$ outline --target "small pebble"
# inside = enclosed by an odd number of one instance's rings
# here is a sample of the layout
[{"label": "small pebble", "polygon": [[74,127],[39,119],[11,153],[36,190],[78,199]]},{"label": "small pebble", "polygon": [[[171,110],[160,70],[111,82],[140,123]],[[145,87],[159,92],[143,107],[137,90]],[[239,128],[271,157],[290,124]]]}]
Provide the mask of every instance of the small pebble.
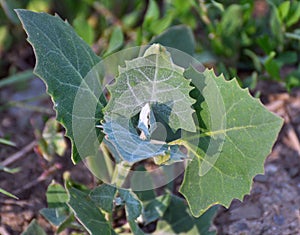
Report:
[{"label": "small pebble", "polygon": [[254,181],[257,182],[264,183],[268,182],[268,178],[264,175],[261,175],[259,174],[255,176]]},{"label": "small pebble", "polygon": [[241,222],[237,224],[237,229],[238,231],[249,230],[249,228],[247,224],[243,222]]},{"label": "small pebble", "polygon": [[280,226],[284,224],[285,219],[281,214],[279,215],[275,215],[274,214],[273,219],[276,224]]},{"label": "small pebble", "polygon": [[271,164],[267,164],[265,167],[265,172],[268,173],[274,173],[278,171],[278,167],[275,165]]}]

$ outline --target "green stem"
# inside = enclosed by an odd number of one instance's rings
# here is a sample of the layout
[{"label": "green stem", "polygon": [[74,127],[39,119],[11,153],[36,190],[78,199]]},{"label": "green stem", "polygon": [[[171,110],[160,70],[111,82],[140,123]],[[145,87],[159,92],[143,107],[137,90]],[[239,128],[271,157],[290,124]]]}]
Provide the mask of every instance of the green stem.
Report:
[{"label": "green stem", "polygon": [[4,87],[5,86],[12,85],[12,84],[25,81],[34,77],[33,71],[31,70],[28,70],[21,72],[10,76],[1,80],[0,83],[0,88]]},{"label": "green stem", "polygon": [[128,175],[132,166],[133,165],[123,161],[115,165],[115,167],[112,178],[112,182],[111,183],[118,187],[122,187],[123,186]]},{"label": "green stem", "polygon": [[100,145],[100,148],[103,154],[106,168],[108,175],[108,180],[110,181],[112,179],[114,172],[114,165],[115,165],[111,159],[110,158],[109,154],[110,154],[108,149],[106,145],[105,145],[103,141]]}]

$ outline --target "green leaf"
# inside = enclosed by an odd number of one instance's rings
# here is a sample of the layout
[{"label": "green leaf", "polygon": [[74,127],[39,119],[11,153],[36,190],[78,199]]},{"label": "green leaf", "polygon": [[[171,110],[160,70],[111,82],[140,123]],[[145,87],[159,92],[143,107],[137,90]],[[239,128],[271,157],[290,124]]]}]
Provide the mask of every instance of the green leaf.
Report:
[{"label": "green leaf", "polygon": [[173,63],[170,55],[165,48],[155,43],[146,51],[143,57],[139,57],[130,61],[126,61],[126,68],[119,68],[119,76],[114,84],[107,87],[112,96],[104,110],[106,115],[117,114],[129,119],[140,112],[143,107],[148,103],[152,106],[157,106],[152,108],[155,112],[155,108],[159,109],[160,115],[169,125],[175,131],[180,128],[190,131],[195,131],[195,125],[192,118],[192,114],[194,111],[191,107],[194,102],[188,95],[191,90],[190,82],[183,77],[183,69]]},{"label": "green leaf", "polygon": [[0,171],[2,171],[13,174],[19,172],[20,170],[20,168],[19,167],[15,168],[11,168],[5,167],[0,165]]},{"label": "green leaf", "polygon": [[[188,96],[192,88],[187,80],[183,77],[183,69],[175,65],[172,61],[170,54],[161,46],[155,44],[147,49],[143,57],[126,62],[126,67],[118,69],[120,74],[115,83],[108,87],[111,97],[108,104],[104,109],[105,117],[105,121],[103,125],[103,131],[107,136],[106,140],[113,146],[108,145],[117,155],[116,157],[132,163],[152,157],[171,154],[166,160],[173,162],[182,160],[185,156],[181,154],[177,146],[168,146],[164,139],[158,139],[151,140],[150,136],[155,128],[155,119],[154,114],[168,125],[174,132],[179,128],[191,131],[197,131],[191,114],[195,111],[191,107],[194,101]],[[129,120],[139,113],[139,122],[137,126],[142,133],[139,136],[134,123]]]},{"label": "green leaf", "polygon": [[68,199],[68,197],[67,193],[64,188],[60,184],[56,183],[53,181],[48,187],[46,194],[47,200],[48,208],[43,208],[40,212],[50,223],[59,228],[56,229],[59,230],[63,230],[63,229],[66,225],[67,224],[72,222],[74,217],[72,213],[70,213],[67,203]]},{"label": "green leaf", "polygon": [[88,45],[92,45],[94,41],[95,37],[95,32],[93,28],[88,22],[88,21],[83,14],[79,14],[74,20],[73,23],[74,28],[78,34]]},{"label": "green leaf", "polygon": [[171,195],[169,194],[164,194],[164,195],[156,197],[156,198],[150,201],[145,203],[143,213],[143,220],[145,224],[148,224],[162,217],[164,214],[170,203],[171,199]]},{"label": "green leaf", "polygon": [[131,230],[131,234],[138,235],[145,235],[145,233],[139,228],[138,224],[134,221],[130,221],[128,222]]},{"label": "green leaf", "polygon": [[15,143],[6,139],[2,138],[0,138],[0,144],[8,145],[11,146],[15,147],[17,145]]},{"label": "green leaf", "polygon": [[79,226],[73,213],[70,213],[67,219],[62,222],[57,228],[56,233],[58,234],[65,230],[66,229],[71,228],[72,226],[76,228],[77,227]]},{"label": "green leaf", "polygon": [[267,58],[265,59],[264,64],[266,70],[271,77],[272,78],[278,80],[280,80],[280,68],[281,66],[274,58],[276,54],[275,52],[271,52]]},{"label": "green leaf", "polygon": [[48,12],[51,6],[51,0],[46,0],[42,1],[36,0],[30,0],[26,7],[26,9],[31,10],[29,11],[40,12]]},{"label": "green leaf", "polygon": [[123,45],[124,41],[124,38],[123,33],[121,27],[117,26],[113,29],[113,30],[110,38],[108,47],[105,53],[105,56],[114,52],[119,49]]},{"label": "green leaf", "polygon": [[278,12],[280,17],[282,21],[287,17],[290,9],[290,1],[285,1],[281,3],[278,7]]},{"label": "green leaf", "polygon": [[155,0],[150,0],[148,6],[147,11],[144,18],[143,27],[148,28],[152,21],[157,20],[159,17],[159,9]]},{"label": "green leaf", "polygon": [[[221,34],[226,37],[231,37],[237,33],[240,33],[239,30],[242,27],[243,23],[243,9],[241,5],[235,4],[231,4],[224,12],[222,16],[222,20],[220,22],[218,29]],[[236,19],[241,19],[239,20],[234,20]]]},{"label": "green leaf", "polygon": [[192,83],[197,87],[191,94],[192,98],[197,98],[197,102],[194,106],[200,126],[200,136],[192,133],[183,133],[183,143],[188,150],[188,154],[194,158],[185,171],[184,181],[181,186],[180,191],[186,198],[193,214],[198,217],[208,208],[214,204],[221,204],[228,207],[233,198],[237,198],[241,200],[245,194],[249,193],[253,177],[257,174],[263,173],[263,165],[265,158],[270,152],[280,129],[282,125],[282,119],[270,112],[256,99],[252,98],[247,90],[241,89],[235,79],[228,81],[222,76],[216,77],[212,70],[207,70],[202,73],[197,72],[193,69],[189,69],[185,74],[187,78],[192,79]]},{"label": "green leaf", "polygon": [[276,44],[273,39],[268,36],[268,35],[265,35],[261,36],[256,39],[259,46],[263,49],[266,54],[269,54],[270,53],[275,49],[276,45]]},{"label": "green leaf", "polygon": [[170,204],[167,209],[162,219],[157,224],[157,228],[153,235],[171,235],[175,234],[180,235],[192,235],[196,234],[201,235],[215,235],[216,233],[210,228],[213,218],[217,211],[217,205],[207,210],[202,216],[198,218],[194,218],[191,214],[188,208],[183,199],[176,196],[172,196],[171,199]]},{"label": "green leaf", "polygon": [[67,209],[59,207],[61,208],[43,208],[40,212],[50,223],[56,226],[60,226],[62,224],[69,218],[69,214],[65,212],[67,211],[65,210]]},{"label": "green leaf", "polygon": [[48,188],[46,194],[48,207],[51,208],[53,208],[66,207],[66,203],[68,200],[68,196],[66,191],[63,187],[63,186],[57,183],[53,182],[48,186]]},{"label": "green leaf", "polygon": [[128,162],[133,163],[149,158],[160,155],[164,155],[168,149],[168,146],[165,144],[155,144],[148,140],[142,140],[133,126],[126,128],[128,122],[128,118],[118,118],[113,119],[106,117],[103,125],[103,129],[104,133],[106,133],[108,138],[107,142],[111,143],[112,146],[108,145],[109,149],[115,149],[114,153],[119,155],[114,157],[120,158]]},{"label": "green leaf", "polygon": [[125,205],[125,207],[126,217],[131,229],[133,234],[136,235],[143,235],[144,233],[139,227],[135,221],[141,214],[142,210],[142,205],[139,199],[138,198],[131,190],[119,189],[119,194],[122,201]]},{"label": "green leaf", "polygon": [[224,10],[224,8],[223,4],[213,0],[211,0],[212,5],[216,8],[221,12],[225,11]]},{"label": "green leaf", "polygon": [[169,28],[164,32],[151,40],[150,44],[157,43],[167,47],[174,48],[178,50],[182,51],[190,55],[193,55],[195,50],[195,41],[194,36],[192,31],[188,26],[184,25],[179,25],[177,26],[173,26]]},{"label": "green leaf", "polygon": [[286,79],[286,86],[288,91],[290,92],[292,88],[297,87],[299,87],[300,85],[300,72],[298,71],[294,71],[288,75]]},{"label": "green leaf", "polygon": [[12,0],[0,0],[0,4],[6,15],[10,20],[11,22],[15,24],[19,24],[20,23],[18,18],[15,12],[14,13],[14,9],[20,7],[20,1]]},{"label": "green leaf", "polygon": [[0,189],[0,193],[1,193],[9,197],[16,199],[18,199],[18,197],[16,197],[16,196],[1,188]]},{"label": "green leaf", "polygon": [[70,186],[67,182],[67,190],[69,197],[68,205],[71,207],[74,212],[76,217],[80,222],[87,230],[91,235],[97,235],[101,234],[106,235],[115,234],[111,226],[108,221],[106,221],[104,216],[100,210],[96,205],[91,199],[88,194]]},{"label": "green leaf", "polygon": [[175,16],[175,11],[171,11],[171,10],[167,12],[166,12],[164,17],[163,18],[152,21],[149,26],[149,31],[156,35],[161,33],[169,27],[173,20],[176,15]]},{"label": "green leaf", "polygon": [[283,34],[284,36],[283,27],[283,23],[281,19],[280,18],[278,10],[274,4],[273,3],[271,4],[270,5],[271,14],[270,19],[270,27],[273,37],[275,38],[279,45],[281,45],[283,42]]},{"label": "green leaf", "polygon": [[107,184],[102,184],[101,186],[97,187],[91,191],[90,195],[89,195],[92,200],[96,203],[96,205],[105,211],[109,213],[112,213],[113,209],[113,202],[117,189],[115,189],[117,188]]},{"label": "green leaf", "polygon": [[21,235],[46,235],[46,233],[41,226],[37,223],[35,219],[33,220],[32,220],[28,227]]},{"label": "green leaf", "polygon": [[135,128],[130,123],[128,128],[128,118],[119,117],[115,118],[105,117],[105,122],[103,125],[103,130],[107,137],[104,141],[107,145],[114,157],[117,162],[124,160],[129,163],[133,163],[153,157],[156,164],[169,164],[181,161],[187,157],[182,153],[177,145],[169,145],[164,142],[154,140],[146,139],[142,139],[138,134]]},{"label": "green leaf", "polygon": [[252,61],[254,66],[257,71],[261,71],[262,69],[261,60],[257,54],[256,54],[252,51],[248,49],[245,49],[244,51],[245,55],[246,55],[251,58]]},{"label": "green leaf", "polygon": [[293,2],[291,2],[291,5],[289,15],[287,17],[286,23],[287,27],[289,27],[295,24],[299,21],[300,17],[300,3],[297,1]]},{"label": "green leaf", "polygon": [[294,64],[298,62],[298,58],[297,53],[296,51],[289,51],[287,50],[281,53],[277,56],[276,61],[280,66],[285,65],[290,65]]},{"label": "green leaf", "polygon": [[[97,57],[88,45],[77,35],[69,24],[57,16],[53,16],[43,13],[37,13],[24,10],[16,10],[28,35],[28,40],[33,46],[37,60],[34,72],[47,84],[48,92],[52,97],[57,114],[57,120],[63,124],[67,131],[66,134],[71,140],[72,144],[72,159],[74,163],[78,162],[81,158],[87,156],[80,156],[74,143],[74,134],[72,128],[72,120],[77,118],[79,124],[83,126],[81,134],[87,138],[79,144],[85,146],[86,151],[85,155],[93,155],[95,150],[94,145],[95,140],[90,135],[91,130],[84,128],[86,122],[93,120],[96,124],[95,117],[102,118],[101,108],[105,104],[104,100],[99,101],[96,94],[101,88],[95,87],[95,83],[91,84],[86,84],[84,79],[93,66],[99,62],[99,57]],[[98,104],[100,106],[96,113],[92,116],[88,113],[83,117],[72,117],[73,105],[75,97],[78,92],[84,94],[84,99],[90,101],[90,105]],[[101,139],[101,135],[98,131],[99,139]]]},{"label": "green leaf", "polygon": [[141,213],[142,209],[142,205],[138,198],[132,191],[123,189],[118,189],[119,197],[114,197],[116,196],[117,188],[106,184],[104,184],[92,190],[89,196],[95,203],[99,207],[105,211],[111,214],[113,210],[114,200],[117,205],[125,205],[126,218],[130,226],[132,231],[134,235],[144,234],[138,226],[135,221]]},{"label": "green leaf", "polygon": [[140,215],[142,210],[142,205],[140,201],[137,197],[132,191],[124,189],[118,189],[120,196],[122,200],[125,204],[126,217],[129,221],[137,219]]},{"label": "green leaf", "polygon": [[51,161],[55,155],[56,154],[60,156],[63,156],[66,150],[67,146],[64,136],[62,132],[58,132],[59,126],[59,125],[55,118],[50,118],[45,124],[45,126],[42,135],[42,139],[39,143],[40,152],[41,152],[43,156],[46,160]]}]

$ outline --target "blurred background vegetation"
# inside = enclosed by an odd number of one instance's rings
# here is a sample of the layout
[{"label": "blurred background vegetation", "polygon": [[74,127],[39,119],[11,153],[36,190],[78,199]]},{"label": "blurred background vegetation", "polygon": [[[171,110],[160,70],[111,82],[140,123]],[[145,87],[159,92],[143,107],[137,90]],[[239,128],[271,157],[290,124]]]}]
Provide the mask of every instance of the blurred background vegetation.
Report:
[{"label": "blurred background vegetation", "polygon": [[20,8],[46,12],[52,14],[56,13],[71,24],[82,38],[102,57],[126,47],[143,45],[156,41],[166,45],[180,49],[192,55],[208,67],[214,67],[217,73],[223,73],[228,78],[237,77],[240,82],[241,86],[255,88],[257,81],[262,80],[271,80],[280,82],[288,90],[296,86],[300,86],[300,68],[299,64],[300,46],[300,1],[267,0],[243,0],[239,1],[231,0],[218,1],[212,0],[126,0],[43,0],[0,0],[1,5],[0,12],[0,88],[5,85],[29,79],[32,75],[32,69],[35,63],[32,50],[25,40],[26,36],[13,9]]}]

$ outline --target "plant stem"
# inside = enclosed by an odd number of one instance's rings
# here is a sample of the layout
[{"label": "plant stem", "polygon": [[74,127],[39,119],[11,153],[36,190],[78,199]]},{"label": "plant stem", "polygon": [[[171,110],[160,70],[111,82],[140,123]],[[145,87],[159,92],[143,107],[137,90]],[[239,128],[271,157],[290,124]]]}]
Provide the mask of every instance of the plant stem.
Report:
[{"label": "plant stem", "polygon": [[110,181],[113,177],[114,173],[114,164],[110,158],[109,153],[109,151],[105,144],[103,142],[100,144],[100,148],[103,154],[106,167],[108,173],[108,177]]},{"label": "plant stem", "polygon": [[31,70],[27,70],[22,72],[21,72],[10,76],[1,80],[0,83],[0,88],[16,83],[25,81],[34,77],[33,71]]},{"label": "plant stem", "polygon": [[9,106],[14,106],[12,107],[23,108],[34,112],[45,113],[43,114],[53,115],[53,113],[54,113],[52,109],[42,107],[38,106],[31,105],[24,103],[26,102],[18,101],[11,101],[6,104]]},{"label": "plant stem", "polygon": [[4,161],[0,162],[0,165],[3,167],[5,167],[20,159],[21,157],[26,156],[26,154],[32,150],[36,144],[37,144],[35,140],[34,140],[18,152],[5,159]]},{"label": "plant stem", "polygon": [[133,165],[126,162],[123,161],[115,165],[115,167],[112,178],[112,182],[111,183],[115,185],[117,187],[121,187],[123,186],[128,175],[132,166]]}]

